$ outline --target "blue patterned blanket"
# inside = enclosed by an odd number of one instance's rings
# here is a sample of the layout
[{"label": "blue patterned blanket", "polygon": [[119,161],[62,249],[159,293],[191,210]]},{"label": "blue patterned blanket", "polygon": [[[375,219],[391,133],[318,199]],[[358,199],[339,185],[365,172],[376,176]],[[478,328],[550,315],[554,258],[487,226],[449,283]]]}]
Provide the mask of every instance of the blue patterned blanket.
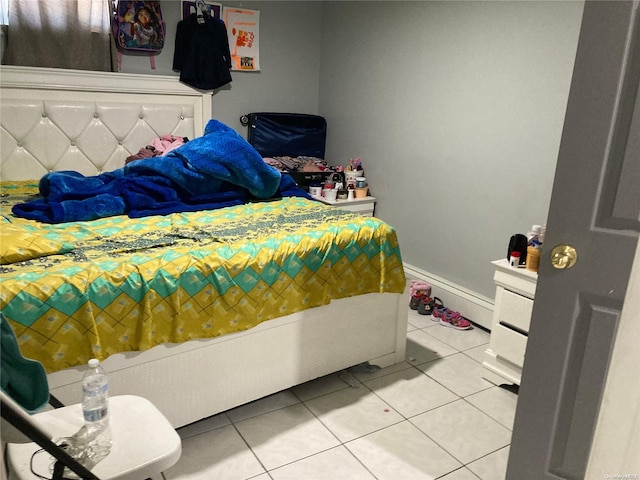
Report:
[{"label": "blue patterned blanket", "polygon": [[39,186],[41,197],[15,206],[12,211],[17,216],[46,223],[57,223],[87,220],[123,214],[136,218],[144,216],[218,208],[245,203],[250,200],[292,196],[311,198],[305,191],[297,187],[293,179],[265,163],[259,153],[243,138],[227,125],[213,119],[208,122],[203,136],[192,140],[163,156],[137,160],[118,170],[88,177],[73,171],[52,172],[42,177]]}]

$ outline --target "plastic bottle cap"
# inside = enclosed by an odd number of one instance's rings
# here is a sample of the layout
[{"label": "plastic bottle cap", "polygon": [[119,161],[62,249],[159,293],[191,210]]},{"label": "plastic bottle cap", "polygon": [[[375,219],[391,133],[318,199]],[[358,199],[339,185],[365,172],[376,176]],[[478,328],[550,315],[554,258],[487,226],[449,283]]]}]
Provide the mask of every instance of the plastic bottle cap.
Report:
[{"label": "plastic bottle cap", "polygon": [[511,256],[515,257],[519,257],[521,256],[519,251],[512,251],[511,254]]},{"label": "plastic bottle cap", "polygon": [[94,368],[98,367],[100,362],[99,361],[99,360],[94,358],[89,360],[88,364],[90,368]]}]

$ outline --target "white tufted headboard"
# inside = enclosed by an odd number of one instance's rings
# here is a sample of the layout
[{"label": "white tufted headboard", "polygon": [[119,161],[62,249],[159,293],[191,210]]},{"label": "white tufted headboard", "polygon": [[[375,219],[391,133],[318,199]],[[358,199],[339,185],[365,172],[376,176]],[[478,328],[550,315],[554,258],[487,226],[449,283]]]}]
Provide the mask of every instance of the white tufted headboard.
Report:
[{"label": "white tufted headboard", "polygon": [[1,66],[0,75],[0,180],[25,180],[38,179],[48,171],[74,170],[89,176],[123,167],[125,158],[136,153],[154,138],[167,134],[194,138],[202,135],[206,124],[211,117],[211,93],[200,92],[179,82],[177,77],[23,67]]}]

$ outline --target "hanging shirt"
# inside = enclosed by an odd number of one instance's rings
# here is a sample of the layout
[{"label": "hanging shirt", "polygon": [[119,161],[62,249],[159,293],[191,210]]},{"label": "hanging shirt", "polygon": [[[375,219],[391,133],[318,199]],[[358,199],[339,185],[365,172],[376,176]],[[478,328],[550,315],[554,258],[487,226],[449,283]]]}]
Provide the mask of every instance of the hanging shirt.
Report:
[{"label": "hanging shirt", "polygon": [[204,21],[200,23],[195,13],[179,22],[177,26],[173,64],[173,70],[180,71],[180,80],[189,85],[202,90],[212,90],[231,82],[231,59],[226,28],[224,23],[220,20],[207,15],[201,17]]}]

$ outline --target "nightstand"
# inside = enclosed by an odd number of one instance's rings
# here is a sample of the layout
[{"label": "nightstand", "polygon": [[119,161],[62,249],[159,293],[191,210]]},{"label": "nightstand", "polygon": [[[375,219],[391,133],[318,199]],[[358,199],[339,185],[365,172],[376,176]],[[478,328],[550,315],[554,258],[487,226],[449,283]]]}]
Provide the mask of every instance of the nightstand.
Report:
[{"label": "nightstand", "polygon": [[375,208],[375,197],[369,196],[362,198],[356,198],[352,200],[339,200],[331,201],[327,200],[323,197],[313,197],[326,204],[335,206],[339,208],[366,216],[373,216]]},{"label": "nightstand", "polygon": [[507,383],[519,385],[521,378],[537,282],[537,273],[529,271],[524,268],[511,267],[506,259],[490,262],[495,266],[494,282],[496,286],[496,294],[489,346],[485,352],[483,377],[497,385]]}]

